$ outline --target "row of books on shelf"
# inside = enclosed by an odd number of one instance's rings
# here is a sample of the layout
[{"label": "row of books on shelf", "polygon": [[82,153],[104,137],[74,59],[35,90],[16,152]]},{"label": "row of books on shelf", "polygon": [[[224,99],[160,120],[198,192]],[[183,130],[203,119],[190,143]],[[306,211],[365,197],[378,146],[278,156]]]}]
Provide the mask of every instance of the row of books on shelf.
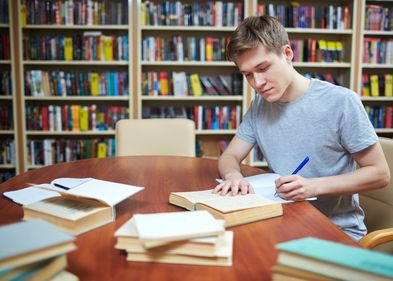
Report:
[{"label": "row of books on shelf", "polygon": [[129,48],[128,37],[127,35],[104,35],[100,32],[92,32],[85,32],[81,35],[77,34],[70,36],[59,35],[53,36],[23,36],[24,52],[24,60],[63,60],[67,61],[78,60],[101,61],[127,61],[129,57],[128,48]]},{"label": "row of books on shelf", "polygon": [[191,96],[214,95],[242,95],[242,75],[239,73],[233,73],[230,75],[200,75],[197,73],[175,72],[167,72],[163,71],[159,72],[142,72],[142,95],[153,96]]},{"label": "row of books on shelf", "polygon": [[123,106],[117,106],[97,105],[94,104],[90,105],[30,105],[26,106],[26,130],[55,131],[59,132],[64,131],[72,131],[76,132],[81,131],[95,131],[114,130],[116,122],[121,119],[125,119],[129,118],[129,112],[127,107]]},{"label": "row of books on shelf", "polygon": [[150,36],[143,38],[142,45],[142,60],[145,61],[226,61],[226,53],[225,48],[229,38],[227,37],[207,37],[185,36],[176,35],[169,38]]},{"label": "row of books on shelf", "polygon": [[13,121],[13,109],[11,104],[7,105],[8,104],[0,104],[0,130],[11,130],[14,128]]},{"label": "row of books on shelf", "polygon": [[23,24],[46,24],[69,25],[123,25],[128,24],[128,6],[127,1],[94,0],[67,0],[63,1],[49,0],[45,1],[27,0],[21,0],[21,16]]},{"label": "row of books on shelf", "polygon": [[393,64],[393,39],[370,38],[364,38],[363,49],[363,63],[378,64]]},{"label": "row of books on shelf", "polygon": [[393,30],[393,8],[391,7],[385,7],[381,5],[372,4],[374,5],[366,4],[365,8],[364,29],[367,30],[384,31],[388,31]]},{"label": "row of books on shelf", "polygon": [[212,141],[213,142],[197,139],[196,140],[196,146],[195,155],[198,157],[213,157],[217,159],[225,150],[229,144],[229,140],[225,139],[221,139]]},{"label": "row of books on shelf", "polygon": [[142,25],[155,25],[188,26],[231,26],[236,27],[243,19],[244,13],[243,2],[238,2],[208,1],[201,3],[183,3],[180,1],[165,1],[156,4],[150,1],[141,3],[140,14]]},{"label": "row of books on shelf", "polygon": [[344,50],[343,49],[343,43],[340,41],[328,41],[320,39],[314,39],[310,38],[305,40],[297,39],[289,40],[294,54],[293,61],[296,62],[342,62]]},{"label": "row of books on shelf", "polygon": [[351,28],[351,20],[348,6],[337,6],[329,5],[323,6],[301,5],[297,2],[291,2],[291,5],[275,4],[257,4],[257,15],[265,15],[265,14],[276,17],[280,21],[283,26],[290,28],[312,28],[333,29],[342,30]]},{"label": "row of books on shelf", "polygon": [[56,70],[52,71],[36,70],[31,70],[25,72],[25,95],[28,96],[119,96],[128,95],[128,73],[124,71],[106,71],[102,72],[84,71],[68,71]]},{"label": "row of books on shelf", "polygon": [[334,77],[331,73],[305,73],[302,75],[308,78],[313,78],[328,82],[336,85],[340,85],[340,82],[336,79],[335,75]]},{"label": "row of books on shelf", "polygon": [[12,95],[12,86],[10,72],[8,71],[1,71],[0,74],[0,96],[8,96]]},{"label": "row of books on shelf", "polygon": [[8,33],[1,32],[1,29],[0,31],[0,60],[9,60],[10,58],[10,38]]},{"label": "row of books on shelf", "polygon": [[0,173],[0,183],[3,182],[4,182],[10,179],[16,175],[15,172],[7,172],[3,171],[1,172]]},{"label": "row of books on shelf", "polygon": [[371,96],[376,97],[381,96],[392,97],[393,95],[393,74],[371,74],[363,73],[362,76],[362,88],[361,90],[362,96]]},{"label": "row of books on shelf", "polygon": [[17,164],[16,163],[15,148],[15,143],[14,139],[8,138],[3,138],[1,139],[0,140],[0,165],[8,164],[13,165]]},{"label": "row of books on shelf", "polygon": [[210,130],[233,129],[237,129],[240,123],[242,111],[240,105],[232,106],[179,106],[157,107],[150,107],[144,106],[142,109],[142,118],[185,118],[193,120],[195,123],[195,128],[198,130],[202,130],[206,129]]},{"label": "row of books on shelf", "polygon": [[96,158],[115,157],[115,138],[75,139],[66,139],[62,138],[60,139],[27,139],[27,161],[29,165],[47,165],[83,159]]},{"label": "row of books on shelf", "polygon": [[8,24],[9,22],[9,11],[8,0],[0,0],[0,24]]},{"label": "row of books on shelf", "polygon": [[393,122],[392,124],[393,114],[393,107],[391,106],[365,106],[365,109],[372,124],[373,124],[374,128],[393,128]]}]

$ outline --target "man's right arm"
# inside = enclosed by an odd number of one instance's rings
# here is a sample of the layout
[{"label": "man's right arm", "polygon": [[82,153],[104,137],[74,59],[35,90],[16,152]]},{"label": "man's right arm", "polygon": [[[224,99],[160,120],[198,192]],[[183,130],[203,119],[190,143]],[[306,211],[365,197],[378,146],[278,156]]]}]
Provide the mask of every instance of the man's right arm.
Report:
[{"label": "man's right arm", "polygon": [[214,188],[213,192],[216,193],[220,192],[221,195],[225,195],[231,190],[232,195],[237,195],[240,190],[241,194],[253,193],[252,186],[244,178],[241,173],[240,166],[241,161],[244,159],[251,150],[253,148],[254,144],[246,142],[239,138],[240,137],[235,136],[232,140],[227,148],[220,157],[218,161],[218,167],[220,174],[224,181],[218,185]]}]

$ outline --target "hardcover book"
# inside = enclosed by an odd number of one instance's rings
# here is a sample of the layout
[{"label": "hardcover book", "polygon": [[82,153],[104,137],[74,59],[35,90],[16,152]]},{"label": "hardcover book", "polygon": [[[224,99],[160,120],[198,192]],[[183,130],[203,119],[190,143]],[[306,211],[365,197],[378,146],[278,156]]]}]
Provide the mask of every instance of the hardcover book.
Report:
[{"label": "hardcover book", "polygon": [[54,224],[60,228],[75,235],[80,234],[84,232],[113,221],[116,217],[115,210],[115,205],[128,198],[143,189],[142,187],[89,178],[59,178],[48,184],[35,185],[31,187],[12,192],[4,192],[5,196],[19,203],[23,204],[24,220],[30,220],[36,218],[42,218]]},{"label": "hardcover book", "polygon": [[278,244],[276,247],[278,251],[278,255],[277,262],[278,264],[303,270],[342,280],[365,281],[374,280],[372,281],[393,280],[393,256],[387,254],[346,245],[330,241],[323,240],[311,237],[308,237]]},{"label": "hardcover book", "polygon": [[171,192],[169,199],[169,203],[179,206],[191,211],[198,210],[207,210],[217,219],[224,219],[226,227],[234,226],[257,221],[269,218],[283,215],[283,210],[281,204],[268,199],[256,194],[252,194],[233,196],[229,194],[226,196],[222,196],[218,194],[213,194],[211,190],[206,190],[202,191],[180,192]]}]

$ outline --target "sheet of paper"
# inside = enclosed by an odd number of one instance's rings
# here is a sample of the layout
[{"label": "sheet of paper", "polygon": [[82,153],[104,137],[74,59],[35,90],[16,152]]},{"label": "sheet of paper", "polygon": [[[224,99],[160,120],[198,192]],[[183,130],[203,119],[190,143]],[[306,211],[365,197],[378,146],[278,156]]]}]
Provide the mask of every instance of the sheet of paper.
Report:
[{"label": "sheet of paper", "polygon": [[143,189],[143,187],[136,186],[107,181],[96,179],[92,179],[74,188],[67,191],[66,193],[80,196],[85,197],[97,199],[101,201],[106,202],[108,205],[113,206],[133,195]]},{"label": "sheet of paper", "polygon": [[61,196],[58,192],[46,190],[32,186],[14,191],[4,192],[3,195],[8,198],[19,204],[25,205],[33,203],[50,198]]},{"label": "sheet of paper", "polygon": [[71,189],[76,187],[91,180],[93,180],[93,178],[60,178],[53,180],[51,183],[52,185],[57,184],[68,188]]},{"label": "sheet of paper", "polygon": [[176,212],[147,214],[138,214],[134,215],[135,225],[140,239],[146,241],[152,240],[169,241],[173,241],[208,236],[224,232],[225,228],[207,211],[195,211],[191,212],[185,211],[187,212]]},{"label": "sheet of paper", "polygon": [[[273,201],[281,203],[286,203],[295,202],[292,200],[286,200],[274,194],[276,193],[275,180],[280,177],[282,177],[278,174],[272,173],[263,173],[265,174],[260,174],[252,176],[246,177],[249,183],[253,186],[255,193]],[[312,197],[307,199],[308,200],[316,200],[316,197]],[[222,182],[222,179],[218,179],[217,182]]]}]

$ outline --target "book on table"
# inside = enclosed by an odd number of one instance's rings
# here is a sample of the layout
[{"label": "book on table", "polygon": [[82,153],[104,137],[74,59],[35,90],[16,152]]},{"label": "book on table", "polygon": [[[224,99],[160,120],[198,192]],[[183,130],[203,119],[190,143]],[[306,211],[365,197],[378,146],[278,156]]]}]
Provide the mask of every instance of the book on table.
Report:
[{"label": "book on table", "polygon": [[330,241],[323,240],[311,237],[307,237],[278,244],[276,246],[278,253],[277,264],[286,266],[318,274],[325,276],[342,280],[367,281],[371,280],[376,281],[389,280],[393,280],[393,256],[375,251],[368,250]]},{"label": "book on table", "polygon": [[24,215],[23,219],[28,220],[36,218],[42,218],[54,224],[60,228],[75,235],[76,235],[114,221],[116,216],[115,209],[115,205],[128,198],[144,188],[141,187],[91,178],[60,178],[55,180],[48,184],[44,184],[34,185],[20,190],[9,192],[5,192],[4,195],[18,203],[23,204]]},{"label": "book on table", "polygon": [[335,281],[340,279],[338,279],[329,277],[319,274],[295,268],[282,265],[276,265],[272,267],[272,281]]},{"label": "book on table", "polygon": [[[140,253],[162,253],[186,255],[205,256],[209,257],[220,256],[220,251],[227,243],[229,230],[220,234],[211,236],[190,239],[172,242],[170,243],[165,242],[161,244],[157,243],[154,248],[146,248],[143,243],[139,238],[134,218],[131,218],[114,233],[117,240],[114,248],[125,250],[129,252]],[[219,221],[223,226],[224,222]]]},{"label": "book on table", "polygon": [[15,270],[19,267],[43,261],[50,258],[58,257],[76,249],[74,242],[75,238],[71,234],[65,233],[49,223],[43,220],[34,220],[30,221],[24,221],[7,225],[0,227],[0,272],[5,273]]},{"label": "book on table", "polygon": [[177,192],[171,192],[169,199],[169,203],[176,205],[191,211],[200,210],[208,210],[215,218],[225,220],[225,226],[229,227],[257,221],[283,215],[283,210],[281,204],[256,194],[252,194],[233,196],[229,194],[222,196],[218,194],[213,194],[211,190],[205,190],[201,191]]},{"label": "book on table", "polygon": [[[136,215],[120,227],[116,232],[117,241],[115,248],[127,251],[127,261],[170,263],[185,264],[227,266],[232,265],[233,237],[233,232],[229,231],[224,231],[224,221],[213,219],[213,216],[206,211],[200,211],[196,212],[181,212],[154,214],[148,214],[147,220],[138,220],[138,215]],[[160,220],[158,224],[153,220]],[[146,240],[146,237],[155,238]],[[149,227],[147,228],[143,226],[145,224]],[[215,229],[219,229],[218,233]]]},{"label": "book on table", "polygon": [[48,280],[54,277],[61,272],[67,267],[67,259],[65,254],[55,257],[17,267],[6,270],[0,271],[0,281],[17,280],[24,280],[35,281]]}]

